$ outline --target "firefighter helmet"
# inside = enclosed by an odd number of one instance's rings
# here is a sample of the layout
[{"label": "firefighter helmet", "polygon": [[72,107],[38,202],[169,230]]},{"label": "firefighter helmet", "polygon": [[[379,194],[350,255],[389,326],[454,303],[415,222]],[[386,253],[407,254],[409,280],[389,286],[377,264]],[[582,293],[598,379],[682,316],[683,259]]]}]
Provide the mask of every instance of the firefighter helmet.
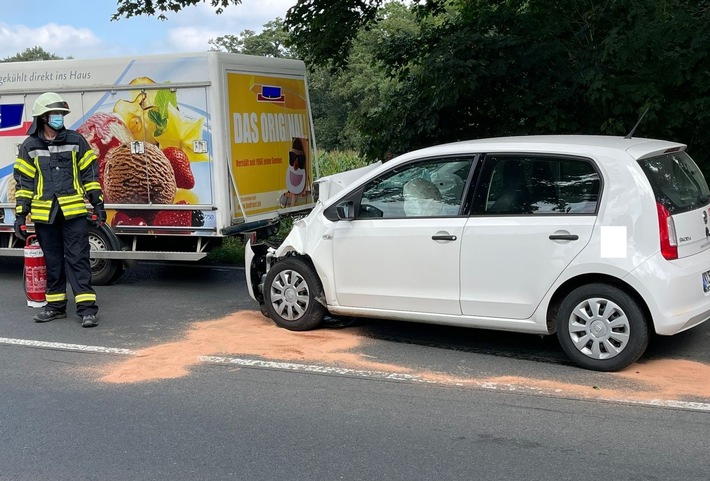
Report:
[{"label": "firefighter helmet", "polygon": [[35,100],[32,111],[32,116],[37,117],[51,111],[60,111],[65,115],[71,112],[70,111],[68,104],[59,94],[52,92],[48,92],[41,95]]}]

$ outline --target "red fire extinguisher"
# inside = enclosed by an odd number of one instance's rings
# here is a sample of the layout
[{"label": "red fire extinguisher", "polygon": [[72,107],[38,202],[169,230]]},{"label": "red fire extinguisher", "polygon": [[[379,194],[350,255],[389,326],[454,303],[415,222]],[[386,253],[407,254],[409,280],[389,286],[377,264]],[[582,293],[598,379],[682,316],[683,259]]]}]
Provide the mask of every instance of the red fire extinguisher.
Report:
[{"label": "red fire extinguisher", "polygon": [[41,247],[35,235],[29,235],[26,240],[26,244],[24,248],[24,282],[27,299],[27,306],[36,308],[46,305],[45,290],[46,292],[46,266]]}]

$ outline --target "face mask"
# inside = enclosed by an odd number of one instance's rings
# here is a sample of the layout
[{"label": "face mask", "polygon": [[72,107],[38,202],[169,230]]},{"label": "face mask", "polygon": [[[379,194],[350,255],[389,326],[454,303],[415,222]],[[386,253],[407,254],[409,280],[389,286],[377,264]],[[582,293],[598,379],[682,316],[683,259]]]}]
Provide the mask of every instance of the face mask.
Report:
[{"label": "face mask", "polygon": [[60,130],[64,125],[63,115],[61,114],[50,114],[49,116],[48,125],[54,130]]}]

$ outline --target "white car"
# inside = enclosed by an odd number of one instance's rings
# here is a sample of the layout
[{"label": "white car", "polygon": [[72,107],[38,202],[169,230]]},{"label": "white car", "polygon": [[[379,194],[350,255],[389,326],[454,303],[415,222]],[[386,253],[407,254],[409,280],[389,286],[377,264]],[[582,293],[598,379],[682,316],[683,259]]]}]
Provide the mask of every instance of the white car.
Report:
[{"label": "white car", "polygon": [[538,334],[557,334],[561,347],[579,366],[600,371],[619,371],[637,360],[646,348],[651,334],[673,335],[710,319],[710,193],[704,176],[680,143],[657,140],[600,136],[527,136],[458,142],[419,150],[359,172],[356,179],[343,187],[337,176],[323,179],[320,189],[331,197],[320,199],[308,216],[296,222],[279,248],[247,244],[246,273],[250,294],[277,325],[293,330],[315,329],[327,314],[390,319]]}]

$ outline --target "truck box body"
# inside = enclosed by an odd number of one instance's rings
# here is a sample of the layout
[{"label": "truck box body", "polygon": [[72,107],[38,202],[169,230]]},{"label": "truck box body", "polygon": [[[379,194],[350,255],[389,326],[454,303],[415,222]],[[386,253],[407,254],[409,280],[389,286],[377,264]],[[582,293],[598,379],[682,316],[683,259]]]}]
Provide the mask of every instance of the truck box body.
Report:
[{"label": "truck box body", "polygon": [[82,60],[0,63],[0,247],[0,255],[22,255],[11,233],[15,213],[13,167],[19,144],[25,139],[35,98],[47,91],[57,92],[66,99],[72,112],[65,117],[65,126],[83,133],[99,158],[100,177],[108,214],[107,225],[121,244],[107,238],[108,247],[93,256],[110,259],[199,259],[224,236],[268,225],[282,213],[310,208],[315,148],[304,65],[301,61],[212,52]]}]

